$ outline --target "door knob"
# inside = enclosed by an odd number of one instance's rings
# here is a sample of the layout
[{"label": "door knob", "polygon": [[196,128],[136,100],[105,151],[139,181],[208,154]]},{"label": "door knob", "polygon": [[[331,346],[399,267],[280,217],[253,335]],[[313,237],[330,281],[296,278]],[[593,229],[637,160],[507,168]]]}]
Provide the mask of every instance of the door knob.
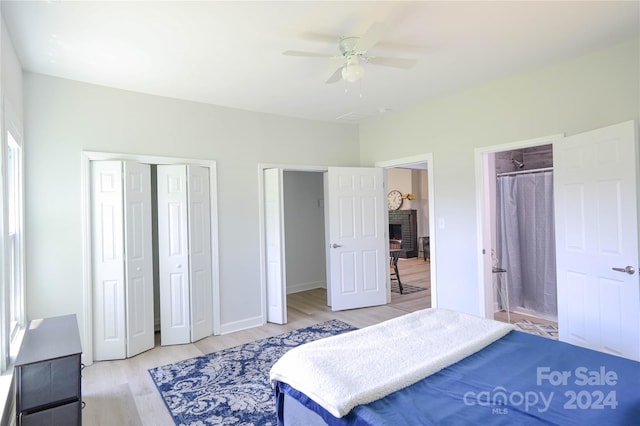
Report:
[{"label": "door knob", "polygon": [[334,248],[338,248],[343,246],[341,245],[339,245],[335,243],[333,243],[331,247]]},{"label": "door knob", "polygon": [[626,266],[625,268],[621,268],[613,267],[612,270],[620,272],[625,272],[631,275],[633,275],[635,272],[635,268],[631,266]]}]

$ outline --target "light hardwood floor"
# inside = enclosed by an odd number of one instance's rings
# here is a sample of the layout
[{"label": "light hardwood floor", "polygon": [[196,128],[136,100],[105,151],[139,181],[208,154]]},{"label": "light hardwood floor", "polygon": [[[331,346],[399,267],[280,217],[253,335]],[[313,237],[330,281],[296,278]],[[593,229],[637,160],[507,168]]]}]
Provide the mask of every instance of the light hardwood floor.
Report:
[{"label": "light hardwood floor", "polygon": [[[360,328],[422,309],[430,307],[430,290],[404,295],[391,292],[391,303],[382,306],[333,312],[326,305],[326,289],[317,289],[288,295],[288,325],[267,324],[263,326],[221,336],[212,336],[191,344],[161,347],[157,343],[155,348],[129,359],[123,360],[95,362],[83,370],[82,397],[86,405],[83,411],[83,425],[95,426],[151,425],[155,426],[174,425],[173,421],[147,370],[159,366],[217,351],[332,319],[338,319]],[[429,263],[418,258],[399,261],[400,274],[402,283],[429,288]]]}]

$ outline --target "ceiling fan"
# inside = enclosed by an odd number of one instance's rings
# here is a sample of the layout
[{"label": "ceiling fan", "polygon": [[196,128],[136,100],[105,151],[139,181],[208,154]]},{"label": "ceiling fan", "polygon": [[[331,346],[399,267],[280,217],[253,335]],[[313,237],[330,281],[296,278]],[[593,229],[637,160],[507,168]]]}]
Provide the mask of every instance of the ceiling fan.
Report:
[{"label": "ceiling fan", "polygon": [[366,63],[403,69],[408,69],[414,67],[417,62],[415,59],[391,57],[382,57],[370,55],[369,50],[378,43],[383,36],[390,28],[384,23],[379,22],[374,24],[361,36],[344,36],[339,38],[340,55],[314,52],[290,50],[284,51],[282,55],[291,56],[315,57],[344,58],[344,63],[327,79],[326,84],[338,82],[341,78],[349,82],[354,82],[359,80],[364,74],[364,68],[361,63]]}]

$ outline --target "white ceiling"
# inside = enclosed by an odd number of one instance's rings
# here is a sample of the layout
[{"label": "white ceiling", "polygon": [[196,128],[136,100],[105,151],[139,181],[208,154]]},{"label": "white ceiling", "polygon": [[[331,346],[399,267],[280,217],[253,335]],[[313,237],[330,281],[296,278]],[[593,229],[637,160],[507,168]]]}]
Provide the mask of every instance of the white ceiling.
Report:
[{"label": "white ceiling", "polygon": [[[640,35],[640,1],[509,1],[486,2],[426,1],[417,2],[311,1],[278,2],[274,1],[137,1],[2,1],[2,12],[19,57],[26,70],[105,86],[253,111],[328,121],[354,122],[389,111],[401,110],[419,102],[606,47]],[[366,72],[361,82],[326,84],[326,80],[342,64],[339,59],[283,56],[281,52],[291,49],[338,54],[337,40],[340,35],[361,35],[375,22],[384,22],[393,27],[370,52],[374,55],[416,58],[419,64],[410,71],[365,64]]]}]

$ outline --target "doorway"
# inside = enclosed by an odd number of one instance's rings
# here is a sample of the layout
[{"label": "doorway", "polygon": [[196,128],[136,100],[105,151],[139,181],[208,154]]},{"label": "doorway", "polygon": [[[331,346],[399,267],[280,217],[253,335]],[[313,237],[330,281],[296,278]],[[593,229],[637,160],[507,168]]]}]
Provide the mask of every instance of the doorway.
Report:
[{"label": "doorway", "polygon": [[494,279],[494,319],[527,323],[531,322],[557,326],[557,293],[555,259],[556,260],[553,199],[553,153],[551,144],[541,145],[496,152],[493,157],[496,191],[495,205],[496,217],[491,233],[496,235],[496,243],[492,254],[492,271]]},{"label": "doorway", "polygon": [[395,167],[387,168],[387,191],[399,191],[403,197],[399,209],[388,211],[389,229],[389,239],[395,241],[401,250],[393,261],[394,274],[391,283],[391,289],[392,303],[402,303],[411,293],[421,297],[425,308],[429,308],[431,301],[430,275],[429,270],[430,264],[429,203],[427,163],[417,163]]},{"label": "doorway", "polygon": [[[418,292],[405,294],[405,290],[400,294],[398,286],[392,282],[392,303],[404,303],[401,299],[407,295],[407,303],[416,303],[410,299],[418,297],[419,303],[425,307],[437,307],[436,259],[436,235],[434,223],[434,208],[435,204],[432,154],[423,154],[415,156],[402,158],[376,163],[376,167],[384,167],[387,171],[387,191],[399,190],[404,197],[401,208],[395,212],[407,211],[415,214],[416,232],[415,236],[410,236],[411,241],[407,247],[408,258],[398,258],[398,269],[403,286],[409,288],[415,287]],[[402,219],[396,220],[396,213],[390,212],[389,235],[410,235],[398,229],[398,225],[403,223]],[[424,287],[428,291],[420,291]],[[428,299],[425,304],[424,298]]]},{"label": "doorway", "polygon": [[[481,186],[478,190],[479,222],[479,249],[482,254],[481,276],[480,280],[481,310],[487,318],[494,318],[511,322],[523,318],[518,315],[511,319],[511,314],[520,302],[520,295],[508,294],[508,290],[516,284],[520,292],[522,280],[519,274],[512,284],[508,283],[511,278],[509,270],[503,260],[507,263],[509,256],[506,244],[507,232],[498,231],[498,223],[505,216],[498,208],[499,193],[498,175],[504,176],[505,189],[507,180],[514,180],[514,176],[529,175],[533,171],[541,171],[552,170],[552,142],[563,135],[553,135],[547,137],[515,142],[476,150],[477,167],[481,178]],[[521,254],[521,246],[516,241],[517,251]],[[530,154],[528,163],[524,161],[526,153]],[[516,256],[512,254],[511,259],[516,263]],[[554,320],[552,316],[542,321]],[[532,313],[521,309],[521,313]],[[526,252],[526,246],[522,248]],[[509,245],[513,246],[512,240]]]},{"label": "doorway", "polygon": [[324,196],[323,172],[284,171],[284,222],[286,271],[285,269],[287,294],[295,293],[318,288],[326,288],[327,279],[326,274]]},{"label": "doorway", "polygon": [[[259,165],[260,182],[261,254],[263,301],[263,318],[264,322],[287,323],[287,313],[286,308],[287,290],[292,288],[327,287],[327,303],[334,310],[338,310],[389,303],[390,298],[388,291],[388,259],[389,255],[385,183],[386,177],[382,168],[350,167],[303,167],[268,165]],[[285,233],[285,203],[284,188],[285,172],[300,177],[322,171],[324,188],[321,192],[317,181],[314,190],[302,189],[297,190],[315,212],[307,215],[316,216],[319,208],[326,214],[325,223],[317,226],[315,240],[323,241],[324,255],[324,265],[320,254],[303,262],[314,262],[314,267],[324,266],[326,272],[321,283],[313,279],[305,283],[293,283],[287,275],[291,270],[287,253]],[[312,244],[305,236],[310,235],[308,231],[302,230],[296,244]],[[300,221],[300,211],[308,211],[305,206],[293,210],[293,220]],[[330,236],[332,230],[348,233],[341,236],[337,235]],[[338,217],[349,223],[336,224],[336,212]],[[338,240],[343,237],[348,239],[346,247]],[[347,255],[343,254],[343,250],[351,250]],[[337,266],[333,268],[329,265],[333,262]],[[340,202],[336,200],[340,191]],[[340,289],[332,293],[331,288]],[[365,231],[366,237],[359,236]],[[303,179],[298,179],[297,187]],[[347,262],[341,266],[338,262]],[[339,272],[336,276],[330,272]],[[335,286],[328,285],[331,281]],[[332,243],[329,249],[330,238]]]},{"label": "doorway", "polygon": [[[260,253],[261,265],[263,313],[263,323],[271,322],[283,324],[287,323],[287,294],[326,286],[324,203],[324,181],[323,174],[327,171],[327,167],[288,166],[261,164],[259,168],[260,193],[259,212],[261,232]],[[291,252],[297,248],[301,252]],[[304,270],[304,265],[312,270]],[[320,250],[317,243],[323,244]]]}]

